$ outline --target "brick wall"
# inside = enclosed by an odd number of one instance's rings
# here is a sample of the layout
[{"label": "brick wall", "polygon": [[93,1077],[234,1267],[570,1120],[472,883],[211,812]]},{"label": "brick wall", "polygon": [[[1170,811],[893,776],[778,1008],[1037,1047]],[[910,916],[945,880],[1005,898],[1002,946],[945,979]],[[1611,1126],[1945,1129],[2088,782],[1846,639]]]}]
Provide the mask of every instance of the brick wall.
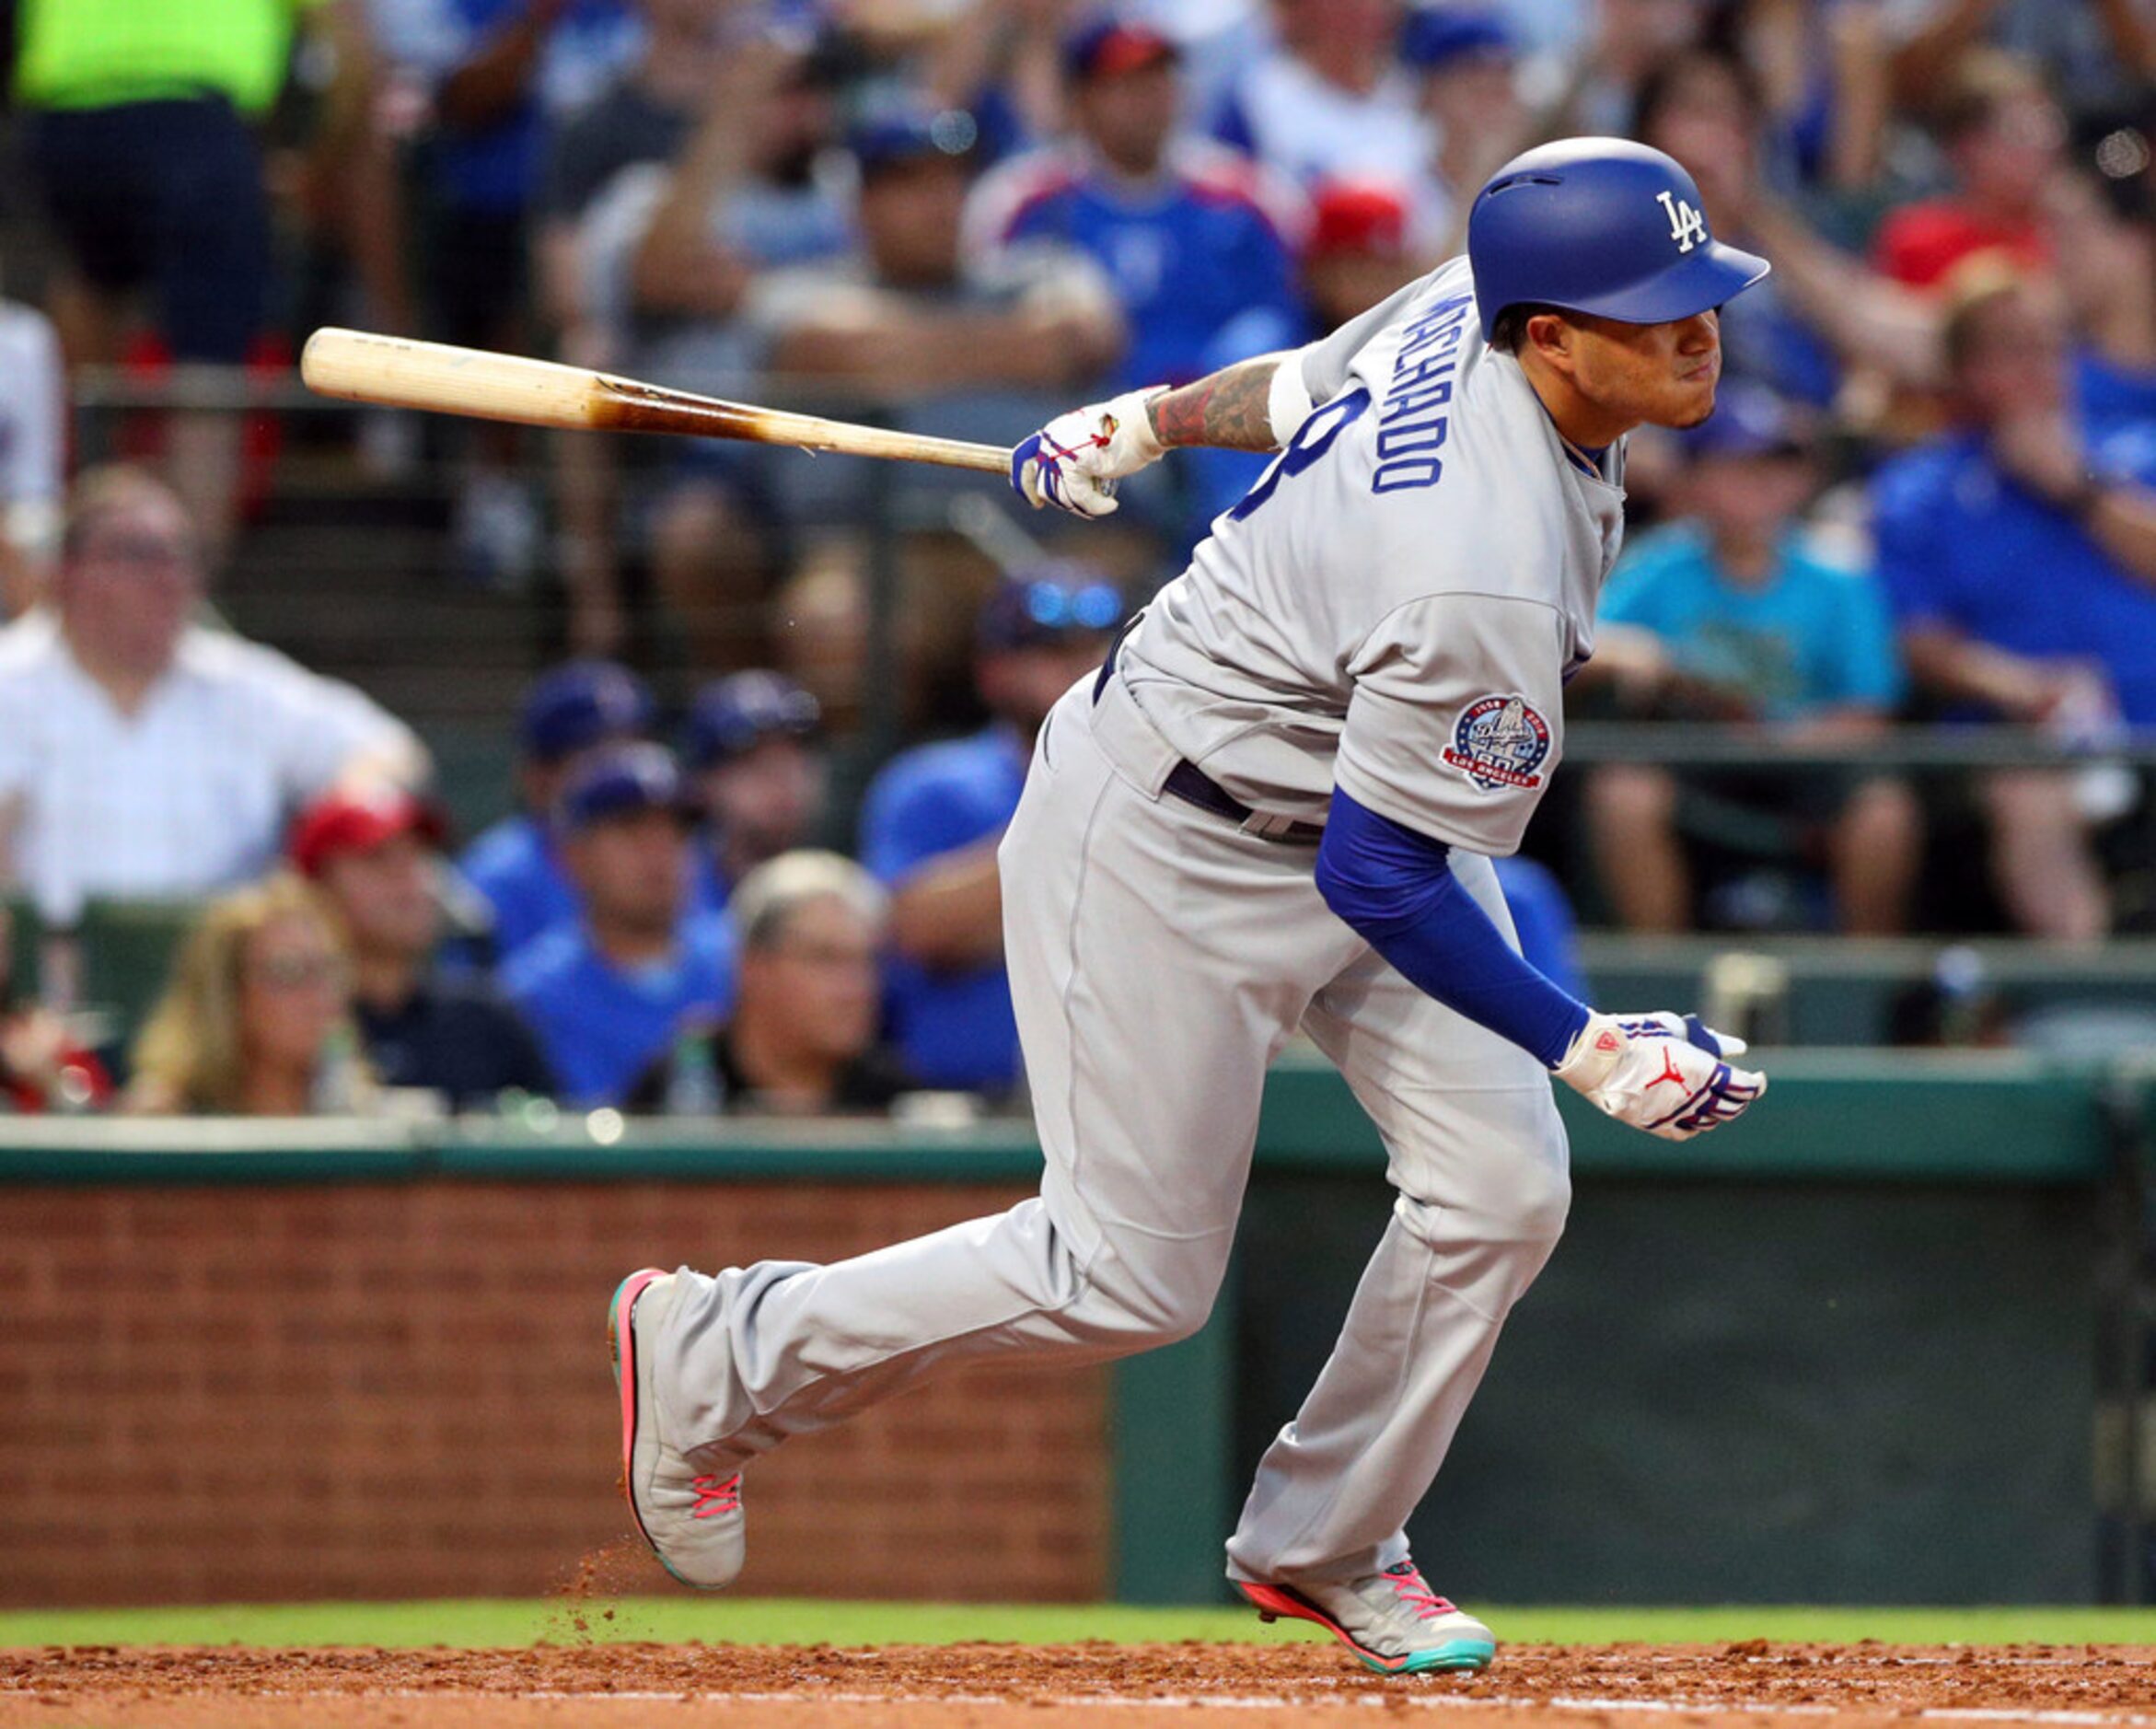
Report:
[{"label": "brick wall", "polygon": [[[532,1594],[549,1588],[631,1528],[616,1485],[620,1435],[605,1343],[605,1300],[622,1273],[643,1263],[715,1268],[764,1256],[829,1260],[1012,1204],[1008,1188],[667,1184],[433,1183],[279,1188],[0,1188],[0,1605]],[[1105,1374],[986,1366],[944,1375],[836,1432],[802,1440],[753,1469],[748,1592],[982,1599],[1075,1599],[1101,1595],[1108,1573]],[[655,1562],[607,1568],[620,1589],[667,1588]]]}]

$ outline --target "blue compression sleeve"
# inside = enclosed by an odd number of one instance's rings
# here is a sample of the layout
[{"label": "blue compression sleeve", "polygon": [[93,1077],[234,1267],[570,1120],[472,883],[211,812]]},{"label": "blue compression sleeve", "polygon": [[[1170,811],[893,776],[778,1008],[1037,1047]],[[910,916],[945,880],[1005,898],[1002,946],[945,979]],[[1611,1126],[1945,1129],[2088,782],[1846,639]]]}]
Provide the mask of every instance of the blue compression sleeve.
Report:
[{"label": "blue compression sleeve", "polygon": [[1316,866],[1316,881],[1327,905],[1414,984],[1447,1006],[1535,1054],[1547,1067],[1556,1068],[1589,1016],[1589,1010],[1522,958],[1455,876],[1445,844],[1370,810],[1336,787]]}]

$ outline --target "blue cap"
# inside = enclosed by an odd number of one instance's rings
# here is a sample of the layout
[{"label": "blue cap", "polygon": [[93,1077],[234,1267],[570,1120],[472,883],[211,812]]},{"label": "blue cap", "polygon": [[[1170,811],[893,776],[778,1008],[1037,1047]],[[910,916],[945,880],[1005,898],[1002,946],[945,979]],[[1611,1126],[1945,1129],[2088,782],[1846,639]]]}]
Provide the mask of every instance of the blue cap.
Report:
[{"label": "blue cap", "polygon": [[1688,461],[1717,457],[1745,458],[1807,455],[1811,445],[1798,413],[1776,392],[1757,383],[1740,379],[1724,382],[1718,390],[1714,411],[1707,421],[1679,435],[1679,445]]},{"label": "blue cap", "polygon": [[1440,70],[1469,56],[1511,58],[1517,54],[1521,43],[1507,19],[1499,11],[1472,6],[1432,6],[1413,12],[1404,27],[1399,42],[1399,56],[1409,66],[1425,73]]},{"label": "blue cap", "polygon": [[651,729],[655,709],[650,691],[633,673],[613,662],[586,660],[570,662],[543,674],[528,690],[522,707],[519,732],[524,752],[541,760],[558,760],[607,739],[638,736]]},{"label": "blue cap", "polygon": [[579,765],[561,795],[555,813],[559,827],[573,833],[613,818],[661,809],[685,816],[691,814],[690,798],[672,753],[659,744],[641,741],[613,744],[595,753]]},{"label": "blue cap", "polygon": [[1717,308],[1769,273],[1767,261],[1713,239],[1697,182],[1672,157],[1640,143],[1607,136],[1563,139],[1531,149],[1506,165],[1478,191],[1469,215],[1467,243],[1479,319],[1486,340],[1506,308],[1534,303],[1637,324],[1677,321]]},{"label": "blue cap", "polygon": [[1115,75],[1179,58],[1177,41],[1153,26],[1109,11],[1084,16],[1063,37],[1061,50],[1064,76],[1074,81],[1100,75]]},{"label": "blue cap", "polygon": [[972,115],[956,108],[939,111],[907,104],[871,114],[854,126],[848,134],[847,145],[864,180],[887,168],[926,159],[958,161],[968,157],[979,140],[979,128]]},{"label": "blue cap", "polygon": [[1116,586],[1097,567],[1077,561],[1049,561],[1012,573],[984,603],[977,621],[977,641],[982,652],[994,652],[1057,643],[1073,636],[1111,632],[1124,618],[1124,599]]},{"label": "blue cap", "polygon": [[685,751],[692,767],[700,770],[744,754],[761,740],[771,736],[812,737],[818,731],[822,714],[817,698],[799,683],[775,671],[757,669],[731,675],[706,685],[695,697],[686,728]]}]

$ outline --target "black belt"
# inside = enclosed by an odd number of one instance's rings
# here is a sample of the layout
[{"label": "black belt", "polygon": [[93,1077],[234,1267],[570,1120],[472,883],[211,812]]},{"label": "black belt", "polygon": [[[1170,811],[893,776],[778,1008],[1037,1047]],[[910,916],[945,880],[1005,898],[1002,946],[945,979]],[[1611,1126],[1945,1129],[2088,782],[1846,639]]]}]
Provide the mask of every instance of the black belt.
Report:
[{"label": "black belt", "polygon": [[[1314,846],[1322,842],[1324,825],[1262,816],[1230,795],[1194,763],[1182,759],[1163,783],[1162,790],[1192,806],[1229,820],[1262,839],[1282,844]],[[1093,692],[1096,706],[1115,669],[1122,640],[1137,623],[1140,613],[1127,622],[1108,650]]]},{"label": "black belt", "polygon": [[1180,760],[1163,783],[1163,790],[1185,802],[1234,822],[1262,839],[1283,844],[1314,846],[1322,842],[1324,825],[1262,816],[1242,804],[1188,760]]}]

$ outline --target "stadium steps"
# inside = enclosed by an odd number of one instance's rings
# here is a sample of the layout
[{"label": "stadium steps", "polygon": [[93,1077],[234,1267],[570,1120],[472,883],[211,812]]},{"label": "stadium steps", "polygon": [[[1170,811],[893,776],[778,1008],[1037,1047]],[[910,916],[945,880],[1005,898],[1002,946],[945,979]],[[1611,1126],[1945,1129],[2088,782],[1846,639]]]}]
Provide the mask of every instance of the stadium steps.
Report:
[{"label": "stadium steps", "polygon": [[494,592],[458,580],[450,566],[448,499],[435,478],[388,483],[371,480],[340,452],[288,450],[278,467],[275,491],[245,528],[214,591],[216,604],[237,631],[283,650],[311,669],[351,681],[416,727],[435,755],[439,786],[462,833],[473,833],[506,807],[511,746],[510,718],[540,656],[542,598]]}]

